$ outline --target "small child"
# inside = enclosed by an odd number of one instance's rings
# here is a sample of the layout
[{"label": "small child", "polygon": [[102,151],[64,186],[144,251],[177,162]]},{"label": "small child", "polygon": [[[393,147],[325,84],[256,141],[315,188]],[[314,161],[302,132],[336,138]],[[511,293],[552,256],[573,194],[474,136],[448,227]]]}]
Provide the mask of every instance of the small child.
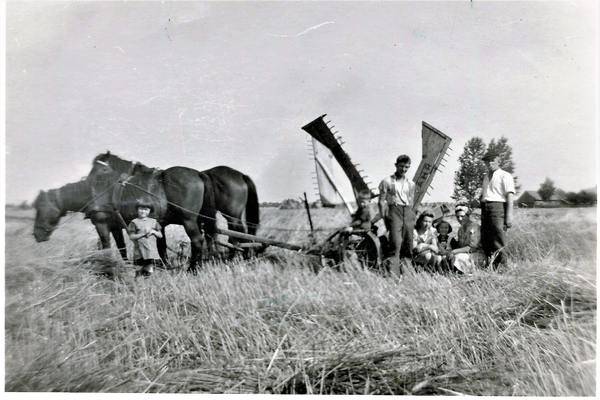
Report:
[{"label": "small child", "polygon": [[449,269],[448,256],[453,248],[457,245],[456,240],[449,235],[452,231],[452,227],[448,221],[442,219],[436,226],[438,234],[437,240],[438,240],[439,255],[441,258],[441,267],[447,270]]},{"label": "small child", "polygon": [[358,209],[352,216],[352,220],[350,224],[337,230],[340,232],[339,239],[339,249],[346,249],[350,241],[350,237],[355,229],[360,230],[371,230],[372,224],[378,220],[376,217],[374,210],[371,206],[371,193],[365,190],[358,193],[357,200]]},{"label": "small child", "polygon": [[151,203],[143,200],[138,200],[137,207],[138,217],[131,222],[128,227],[130,238],[134,243],[134,265],[143,267],[136,272],[136,277],[140,276],[148,277],[152,274],[154,266],[160,259],[157,247],[157,238],[162,238],[163,236],[161,232],[162,228],[158,222],[154,219],[149,217],[152,207]]},{"label": "small child", "polygon": [[372,207],[370,207],[371,193],[367,191],[361,191],[358,195],[357,203],[358,207],[357,211],[352,216],[352,222],[346,227],[345,232],[351,233],[354,228],[362,230],[370,230],[375,216]]}]

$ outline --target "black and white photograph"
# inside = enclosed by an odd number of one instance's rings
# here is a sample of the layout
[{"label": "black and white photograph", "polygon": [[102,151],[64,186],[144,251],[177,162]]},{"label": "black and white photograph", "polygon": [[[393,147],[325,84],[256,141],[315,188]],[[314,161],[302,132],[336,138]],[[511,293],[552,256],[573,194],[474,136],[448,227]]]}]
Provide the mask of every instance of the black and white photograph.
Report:
[{"label": "black and white photograph", "polygon": [[9,1],[3,3],[5,85],[2,193],[4,197],[4,391],[11,394],[48,392],[166,394],[481,396],[596,396],[598,101],[598,1],[164,1]]}]

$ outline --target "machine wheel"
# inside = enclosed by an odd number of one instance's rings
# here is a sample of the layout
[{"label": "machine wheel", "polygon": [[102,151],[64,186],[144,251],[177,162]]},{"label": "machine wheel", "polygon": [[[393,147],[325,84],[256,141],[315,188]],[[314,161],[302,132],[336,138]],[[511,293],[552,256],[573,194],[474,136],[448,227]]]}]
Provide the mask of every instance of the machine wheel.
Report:
[{"label": "machine wheel", "polygon": [[381,244],[378,237],[372,231],[368,231],[361,234],[361,239],[356,242],[351,241],[347,243],[346,247],[342,252],[342,257],[344,261],[348,261],[355,256],[366,268],[373,270],[379,270],[382,262],[382,255]]}]

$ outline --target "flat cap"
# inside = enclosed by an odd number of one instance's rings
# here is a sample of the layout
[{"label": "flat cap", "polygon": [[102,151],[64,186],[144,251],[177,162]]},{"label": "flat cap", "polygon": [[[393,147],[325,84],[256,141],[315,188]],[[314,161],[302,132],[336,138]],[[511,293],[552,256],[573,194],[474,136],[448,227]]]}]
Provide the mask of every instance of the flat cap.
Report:
[{"label": "flat cap", "polygon": [[485,161],[493,159],[500,156],[500,155],[497,151],[493,150],[489,150],[482,158],[483,161]]}]

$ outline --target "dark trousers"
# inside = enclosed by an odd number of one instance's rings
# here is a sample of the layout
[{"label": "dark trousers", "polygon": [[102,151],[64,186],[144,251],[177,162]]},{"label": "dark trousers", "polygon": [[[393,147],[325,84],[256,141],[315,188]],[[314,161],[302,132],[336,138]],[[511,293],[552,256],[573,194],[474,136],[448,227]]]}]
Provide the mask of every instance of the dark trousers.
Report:
[{"label": "dark trousers", "polygon": [[134,260],[134,265],[139,266],[144,266],[148,265],[157,266],[160,260],[138,258],[140,259],[138,259]]},{"label": "dark trousers", "polygon": [[390,243],[393,248],[391,259],[391,264],[390,268],[391,272],[399,275],[400,271],[400,258],[411,258],[413,249],[413,233],[415,218],[415,214],[410,206],[390,205],[387,217],[385,221],[389,234]]},{"label": "dark trousers", "polygon": [[[483,250],[488,258],[492,256],[495,252],[504,248],[507,243],[507,237],[504,229],[505,219],[505,203],[499,202],[487,202],[482,204],[481,235],[481,243]],[[506,257],[503,251],[499,251],[491,266],[495,268],[501,263],[506,264]]]}]

